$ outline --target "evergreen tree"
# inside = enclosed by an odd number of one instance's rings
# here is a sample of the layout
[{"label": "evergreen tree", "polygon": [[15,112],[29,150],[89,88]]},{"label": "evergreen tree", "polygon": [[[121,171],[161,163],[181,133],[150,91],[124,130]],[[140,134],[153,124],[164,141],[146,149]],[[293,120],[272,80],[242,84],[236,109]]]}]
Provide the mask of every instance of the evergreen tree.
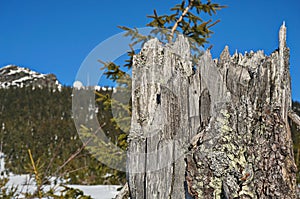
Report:
[{"label": "evergreen tree", "polygon": [[[125,177],[116,175],[109,178],[103,177],[108,173],[114,173],[114,171],[102,164],[90,154],[88,150],[83,149],[79,155],[63,167],[59,169],[83,144],[77,133],[72,116],[71,108],[72,104],[72,88],[68,87],[63,87],[61,92],[54,92],[47,89],[36,89],[34,90],[30,87],[18,88],[0,89],[0,141],[2,143],[2,149],[6,156],[6,166],[9,171],[18,174],[28,173],[28,166],[29,159],[27,150],[30,149],[35,159],[39,159],[42,167],[44,177],[55,175],[70,178],[72,183],[100,184],[105,182],[109,184],[119,184]],[[110,136],[111,134],[112,139],[117,139],[115,135],[106,132],[114,132],[114,125],[110,124],[111,113],[110,110],[104,110],[103,102],[97,102],[97,107],[101,110],[98,114],[99,121],[107,123],[103,130]]]}]

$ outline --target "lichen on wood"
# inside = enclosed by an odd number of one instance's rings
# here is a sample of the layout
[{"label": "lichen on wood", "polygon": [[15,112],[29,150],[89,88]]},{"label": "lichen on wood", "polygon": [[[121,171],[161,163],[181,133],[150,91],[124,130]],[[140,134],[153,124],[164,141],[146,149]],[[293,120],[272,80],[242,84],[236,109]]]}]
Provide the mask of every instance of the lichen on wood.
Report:
[{"label": "lichen on wood", "polygon": [[[243,55],[239,54],[229,55],[228,47],[225,48],[216,64],[220,72],[230,98],[222,104],[218,104],[215,110],[216,115],[211,118],[209,123],[204,129],[207,136],[203,140],[209,140],[209,142],[202,141],[199,146],[191,147],[190,153],[187,157],[187,170],[191,193],[196,198],[296,198],[296,182],[295,178],[297,169],[293,157],[292,143],[289,124],[287,119],[291,104],[289,65],[289,50],[286,46],[286,30],[284,24],[279,32],[279,50],[273,52],[270,56],[264,55],[262,51],[247,53]],[[206,56],[211,57],[207,51],[202,59]]]}]

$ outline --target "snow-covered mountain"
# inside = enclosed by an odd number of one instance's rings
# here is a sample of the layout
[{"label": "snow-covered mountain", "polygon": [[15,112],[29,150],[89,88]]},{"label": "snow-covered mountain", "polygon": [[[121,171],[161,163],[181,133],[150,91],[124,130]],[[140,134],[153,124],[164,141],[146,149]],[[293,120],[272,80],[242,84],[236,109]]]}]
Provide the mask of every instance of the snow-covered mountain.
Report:
[{"label": "snow-covered mountain", "polygon": [[20,88],[29,86],[33,88],[49,88],[54,90],[58,90],[60,91],[62,86],[59,82],[54,74],[42,74],[31,70],[27,68],[20,67],[15,65],[8,65],[1,68],[0,69],[0,88],[20,87]]}]

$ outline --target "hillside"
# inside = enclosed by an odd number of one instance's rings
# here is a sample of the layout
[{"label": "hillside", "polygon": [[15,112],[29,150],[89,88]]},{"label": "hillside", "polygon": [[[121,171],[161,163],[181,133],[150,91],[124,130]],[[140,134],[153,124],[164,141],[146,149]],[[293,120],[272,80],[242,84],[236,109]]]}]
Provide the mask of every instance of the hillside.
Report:
[{"label": "hillside", "polygon": [[38,88],[48,88],[54,90],[60,90],[62,86],[59,82],[54,74],[42,74],[31,70],[27,68],[21,67],[14,65],[8,65],[1,68],[0,69],[0,88],[7,88],[16,87],[20,88],[25,87],[29,87],[29,86],[33,88],[37,87]]},{"label": "hillside", "polygon": [[[31,150],[35,160],[39,162],[38,166],[40,166],[45,175],[60,175],[71,180],[72,183],[89,184],[119,184],[123,179],[125,175],[113,170],[102,164],[90,155],[88,151],[83,150],[78,157],[73,160],[60,170],[57,170],[65,161],[83,145],[77,133],[72,116],[72,88],[61,86],[55,76],[42,74],[23,68],[15,66],[8,66],[0,69],[0,100],[0,140],[3,152],[6,156],[6,168],[11,172],[18,174],[29,173],[31,167],[29,165],[28,149]],[[111,115],[110,110],[104,110],[103,104],[97,103],[98,110],[97,114],[99,121],[109,124],[103,127],[104,132],[111,132],[108,134],[113,141],[121,131],[115,129],[113,124],[111,124]],[[109,95],[113,92],[111,91],[101,91],[104,95]],[[108,177],[108,173],[113,175]]]}]

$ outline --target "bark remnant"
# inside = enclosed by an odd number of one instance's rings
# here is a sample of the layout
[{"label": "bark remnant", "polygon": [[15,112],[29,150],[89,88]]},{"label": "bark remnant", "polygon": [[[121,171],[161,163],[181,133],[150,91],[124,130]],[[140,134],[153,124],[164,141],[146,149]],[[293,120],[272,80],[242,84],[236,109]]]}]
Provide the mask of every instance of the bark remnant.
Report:
[{"label": "bark remnant", "polygon": [[[295,177],[297,169],[293,157],[291,134],[288,119],[288,112],[291,108],[291,99],[289,65],[289,50],[286,46],[286,29],[284,24],[279,31],[279,50],[274,52],[268,57],[262,51],[246,53],[245,55],[237,54],[230,56],[228,48],[224,49],[216,65],[220,72],[230,98],[222,103],[211,105],[217,107],[215,111],[216,115],[211,118],[209,124],[202,129],[206,135],[198,146],[193,146],[187,158],[187,171],[190,186],[195,198],[296,198],[296,182]],[[206,64],[206,59],[212,59],[207,51],[199,63]]]}]

